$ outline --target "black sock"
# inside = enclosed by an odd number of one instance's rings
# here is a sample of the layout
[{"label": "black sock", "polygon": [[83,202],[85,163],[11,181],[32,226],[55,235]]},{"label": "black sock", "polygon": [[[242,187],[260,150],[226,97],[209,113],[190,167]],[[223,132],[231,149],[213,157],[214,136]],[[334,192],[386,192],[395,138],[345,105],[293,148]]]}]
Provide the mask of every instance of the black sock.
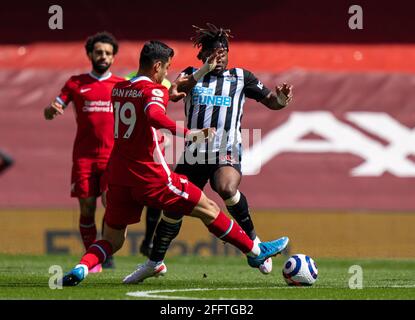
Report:
[{"label": "black sock", "polygon": [[161,215],[161,210],[155,208],[147,207],[146,218],[146,227],[145,236],[143,241],[146,245],[150,245],[153,241],[153,236]]},{"label": "black sock", "polygon": [[168,222],[164,219],[162,217],[157,226],[154,237],[153,242],[153,247],[150,256],[150,260],[158,262],[164,260],[164,258],[172,240],[177,236],[181,228],[182,220],[179,220],[174,223]]},{"label": "black sock", "polygon": [[250,238],[252,240],[256,239],[256,235],[253,223],[250,214],[247,200],[243,193],[240,193],[240,197],[239,202],[231,206],[227,205],[228,211]]}]

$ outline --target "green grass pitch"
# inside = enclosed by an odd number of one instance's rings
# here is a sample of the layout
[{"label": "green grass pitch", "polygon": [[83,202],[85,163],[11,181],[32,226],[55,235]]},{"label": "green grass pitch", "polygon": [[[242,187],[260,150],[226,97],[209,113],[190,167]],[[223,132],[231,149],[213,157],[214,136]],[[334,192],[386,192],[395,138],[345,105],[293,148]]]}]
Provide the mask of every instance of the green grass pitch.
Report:
[{"label": "green grass pitch", "polygon": [[[288,287],[282,278],[281,269],[286,256],[273,258],[275,270],[269,275],[263,276],[258,270],[250,268],[243,257],[173,257],[166,260],[168,271],[165,277],[148,279],[139,285],[123,285],[121,282],[124,276],[134,270],[136,264],[144,261],[144,257],[115,257],[116,269],[90,275],[79,286],[53,290],[49,288],[49,267],[53,265],[61,265],[65,273],[76,264],[80,257],[68,256],[43,256],[7,255],[1,254],[0,259],[0,299],[40,299],[44,300],[55,299],[61,300],[74,299],[109,299],[113,300],[126,299],[268,299],[276,300],[289,299],[415,299],[415,260],[340,259],[315,259],[319,270],[319,278],[313,287]],[[353,265],[360,265],[363,270],[363,289],[350,289],[348,283],[351,276],[348,269]],[[132,292],[139,296],[127,295]]]}]

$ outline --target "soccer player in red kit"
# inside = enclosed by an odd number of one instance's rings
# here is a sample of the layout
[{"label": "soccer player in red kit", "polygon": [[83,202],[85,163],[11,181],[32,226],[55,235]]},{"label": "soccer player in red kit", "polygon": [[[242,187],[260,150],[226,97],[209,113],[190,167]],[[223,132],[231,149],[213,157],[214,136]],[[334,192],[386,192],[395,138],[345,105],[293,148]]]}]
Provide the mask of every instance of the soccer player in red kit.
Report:
[{"label": "soccer player in red kit", "polygon": [[[71,196],[79,199],[80,213],[79,227],[82,240],[86,250],[96,240],[97,232],[95,221],[95,215],[97,198],[102,195],[102,201],[105,206],[105,192],[107,185],[105,172],[114,141],[113,134],[114,118],[111,100],[111,91],[115,84],[124,79],[114,76],[109,70],[118,51],[118,43],[110,33],[102,32],[88,38],[85,46],[86,52],[92,64],[92,71],[88,73],[72,76],[65,84],[60,93],[52,103],[44,111],[45,119],[50,120],[63,113],[71,101],[74,103],[77,127],[77,131],[73,149],[73,162],[71,182]],[[92,272],[101,272],[101,265],[98,265]],[[109,257],[107,263],[111,264],[113,258]]]},{"label": "soccer player in red kit", "polygon": [[[103,239],[92,244],[76,266],[62,278],[63,286],[77,285],[85,278],[90,270],[120,249],[124,243],[127,225],[139,222],[143,206],[149,206],[173,212],[178,209],[185,214],[201,219],[210,232],[222,240],[231,243],[247,255],[248,263],[251,267],[257,267],[268,258],[281,252],[288,245],[288,238],[284,237],[270,242],[254,243],[240,227],[226,216],[213,201],[207,198],[205,194],[184,176],[172,172],[166,162],[160,146],[161,140],[156,129],[168,129],[174,134],[196,142],[211,138],[214,131],[209,128],[189,130],[178,126],[165,115],[170,93],[161,83],[166,76],[174,51],[164,43],[157,41],[148,41],[141,50],[139,70],[136,78],[116,84],[112,92],[112,100],[115,115],[114,130],[115,144],[108,164],[109,184],[104,222],[105,225]],[[164,274],[167,269],[163,261],[157,262],[149,261],[144,265],[150,277]],[[124,283],[137,283],[136,273],[142,273],[144,267],[140,266],[124,279]],[[214,68],[216,58],[208,59]]]}]

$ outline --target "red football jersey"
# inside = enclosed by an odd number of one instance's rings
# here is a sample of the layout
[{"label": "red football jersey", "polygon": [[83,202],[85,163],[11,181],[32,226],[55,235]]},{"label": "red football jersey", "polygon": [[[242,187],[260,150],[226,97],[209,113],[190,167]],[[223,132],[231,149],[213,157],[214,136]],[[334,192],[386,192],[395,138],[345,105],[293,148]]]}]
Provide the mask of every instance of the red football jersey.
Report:
[{"label": "red football jersey", "polygon": [[153,82],[147,77],[141,76],[136,78],[116,84],[112,92],[112,101],[114,108],[114,133],[115,141],[108,167],[109,173],[109,184],[113,184],[127,186],[135,186],[155,182],[168,182],[171,171],[164,158],[164,153],[161,145],[162,139],[155,128],[150,125],[147,119],[146,112],[148,108],[160,108],[165,112],[167,107],[169,96],[168,90],[162,85]]},{"label": "red football jersey", "polygon": [[95,77],[92,73],[88,73],[71,77],[65,84],[56,100],[65,107],[72,101],[75,107],[77,130],[73,151],[73,159],[85,158],[108,159],[110,155],[113,145],[113,128],[114,124],[113,109],[111,102],[111,92],[114,86],[117,82],[124,81],[124,79],[114,76],[110,72],[107,76],[100,78]]}]

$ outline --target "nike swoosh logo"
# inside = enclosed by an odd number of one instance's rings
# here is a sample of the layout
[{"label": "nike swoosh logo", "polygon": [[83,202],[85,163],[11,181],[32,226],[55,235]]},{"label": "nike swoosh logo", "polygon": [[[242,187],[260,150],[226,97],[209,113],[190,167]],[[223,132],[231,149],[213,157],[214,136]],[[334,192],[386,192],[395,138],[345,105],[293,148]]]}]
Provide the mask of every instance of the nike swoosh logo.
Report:
[{"label": "nike swoosh logo", "polygon": [[92,89],[90,88],[84,88],[79,91],[82,93],[86,92]]}]

